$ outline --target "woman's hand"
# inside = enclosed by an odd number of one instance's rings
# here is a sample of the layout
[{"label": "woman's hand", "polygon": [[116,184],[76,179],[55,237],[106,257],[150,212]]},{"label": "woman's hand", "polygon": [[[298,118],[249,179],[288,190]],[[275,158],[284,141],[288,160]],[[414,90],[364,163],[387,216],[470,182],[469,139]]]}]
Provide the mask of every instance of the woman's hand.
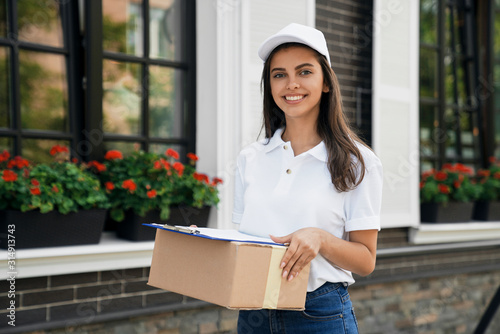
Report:
[{"label": "woman's hand", "polygon": [[303,228],[289,235],[281,237],[270,236],[273,241],[277,243],[289,244],[289,246],[283,257],[282,262],[280,266],[283,270],[282,276],[290,281],[294,278],[298,276],[302,269],[317,256],[321,248],[324,231],[318,228]]}]

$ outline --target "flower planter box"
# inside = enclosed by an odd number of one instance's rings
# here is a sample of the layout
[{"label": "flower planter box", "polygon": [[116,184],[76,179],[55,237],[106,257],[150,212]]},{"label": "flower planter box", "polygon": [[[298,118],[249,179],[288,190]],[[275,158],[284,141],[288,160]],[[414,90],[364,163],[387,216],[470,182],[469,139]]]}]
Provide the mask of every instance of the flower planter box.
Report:
[{"label": "flower planter box", "polygon": [[485,221],[500,221],[500,201],[476,201],[474,206],[473,217],[474,220]]},{"label": "flower planter box", "polygon": [[[20,249],[43,247],[51,247],[94,244],[99,244],[106,216],[106,210],[102,209],[96,209],[94,210],[85,210],[64,215],[56,211],[43,214],[38,211],[32,211],[24,212],[13,210],[6,210],[0,211],[0,248],[4,249],[8,249],[8,234],[14,235],[15,244],[9,244],[17,250]],[[7,233],[11,229],[14,233]]]},{"label": "flower planter box", "polygon": [[421,221],[427,223],[442,223],[463,222],[467,222],[471,220],[474,203],[470,202],[448,202],[447,204],[437,203],[421,203]]},{"label": "flower planter box", "polygon": [[194,225],[201,227],[207,227],[211,206],[205,206],[201,208],[196,208],[188,206],[173,206],[171,210],[169,219],[165,220],[160,220],[160,210],[156,210],[150,211],[143,217],[137,215],[131,210],[126,211],[125,218],[122,222],[117,223],[117,236],[124,239],[135,241],[150,241],[155,240],[156,230],[141,224],[146,223],[154,223],[185,226]]}]

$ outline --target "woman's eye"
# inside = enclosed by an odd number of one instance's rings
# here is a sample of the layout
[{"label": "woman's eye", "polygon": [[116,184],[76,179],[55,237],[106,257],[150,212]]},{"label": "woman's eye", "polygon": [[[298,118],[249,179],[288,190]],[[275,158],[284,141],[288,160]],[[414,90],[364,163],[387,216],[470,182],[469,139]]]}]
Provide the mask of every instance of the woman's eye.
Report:
[{"label": "woman's eye", "polygon": [[273,78],[283,78],[284,76],[284,74],[280,73],[278,73],[274,75]]},{"label": "woman's eye", "polygon": [[313,73],[309,70],[304,70],[299,73],[302,75],[307,75]]}]

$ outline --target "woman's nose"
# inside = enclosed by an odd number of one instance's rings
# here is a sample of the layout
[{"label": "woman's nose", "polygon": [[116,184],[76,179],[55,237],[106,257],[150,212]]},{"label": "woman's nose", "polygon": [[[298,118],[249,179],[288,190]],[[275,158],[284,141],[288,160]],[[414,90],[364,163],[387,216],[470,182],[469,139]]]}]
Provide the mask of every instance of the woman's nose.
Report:
[{"label": "woman's nose", "polygon": [[291,90],[299,88],[299,85],[296,80],[290,80],[287,85],[287,89]]}]

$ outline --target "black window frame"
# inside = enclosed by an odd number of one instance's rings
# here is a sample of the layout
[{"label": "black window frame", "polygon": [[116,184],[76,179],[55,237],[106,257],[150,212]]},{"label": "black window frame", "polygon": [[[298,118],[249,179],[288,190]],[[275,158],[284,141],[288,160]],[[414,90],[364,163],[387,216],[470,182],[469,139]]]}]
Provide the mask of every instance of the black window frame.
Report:
[{"label": "black window frame", "polygon": [[[14,0],[7,0],[7,23],[8,29],[6,38],[0,36],[0,46],[9,47],[10,69],[9,81],[10,89],[10,104],[11,126],[7,128],[0,128],[0,137],[9,137],[13,140],[12,155],[22,155],[22,139],[48,139],[69,141],[72,155],[84,161],[100,160],[104,157],[105,141],[109,140],[125,142],[139,142],[142,149],[148,151],[151,144],[179,145],[189,152],[196,152],[196,27],[195,0],[182,0],[181,4],[184,17],[182,30],[185,37],[185,58],[181,61],[172,61],[149,58],[149,0],[143,0],[142,7],[143,19],[144,49],[143,56],[139,57],[103,51],[102,0],[83,1],[83,15],[78,0],[69,0],[59,2],[64,45],[60,48],[18,40],[18,2]],[[153,65],[185,70],[185,81],[182,89],[185,97],[183,108],[187,120],[182,138],[173,138],[151,137],[148,132],[149,118],[148,87],[143,87],[141,110],[142,129],[140,135],[130,136],[104,133],[102,126],[103,114],[102,106],[103,90],[103,67],[102,63],[105,58],[120,61],[130,61],[142,64],[141,81],[147,86],[148,66]],[[19,50],[47,52],[66,56],[66,65],[68,96],[68,112],[69,132],[22,129],[21,124],[19,73]],[[82,15],[84,22],[84,31],[80,31],[80,22]]]},{"label": "black window frame", "polygon": [[[435,135],[431,140],[437,145],[437,155],[431,156],[421,154],[421,160],[430,163],[435,168],[439,169],[446,163],[453,163],[458,162],[467,164],[477,168],[484,168],[487,164],[487,158],[491,152],[491,145],[487,140],[490,130],[483,120],[490,114],[487,107],[491,100],[478,97],[478,89],[482,89],[482,83],[478,80],[484,73],[479,61],[478,26],[482,23],[478,15],[478,4],[469,0],[437,0],[437,43],[433,45],[424,43],[420,39],[420,50],[433,50],[437,52],[437,82],[438,97],[430,98],[419,95],[420,114],[423,107],[431,107],[436,109],[438,114],[434,121],[438,125],[434,127]],[[473,135],[473,149],[476,155],[471,158],[464,157],[461,138],[460,113],[467,113],[470,118],[470,130]],[[455,119],[455,144],[453,147],[456,154],[452,157],[446,157],[446,151],[447,147],[446,142],[447,131],[445,117],[446,109],[452,109]],[[446,88],[445,57],[450,58],[454,77],[452,103],[447,102]],[[457,87],[457,69],[460,65],[464,72],[464,82],[467,96],[466,103],[461,106],[457,103],[458,98]],[[446,7],[448,7],[451,23],[449,23],[450,35],[453,46],[456,38],[461,38],[461,54],[450,48],[446,43],[445,33],[446,25]],[[454,16],[454,8],[462,15],[460,21],[462,25],[458,27],[460,34],[455,36]],[[421,161],[420,169],[423,170]]]}]

